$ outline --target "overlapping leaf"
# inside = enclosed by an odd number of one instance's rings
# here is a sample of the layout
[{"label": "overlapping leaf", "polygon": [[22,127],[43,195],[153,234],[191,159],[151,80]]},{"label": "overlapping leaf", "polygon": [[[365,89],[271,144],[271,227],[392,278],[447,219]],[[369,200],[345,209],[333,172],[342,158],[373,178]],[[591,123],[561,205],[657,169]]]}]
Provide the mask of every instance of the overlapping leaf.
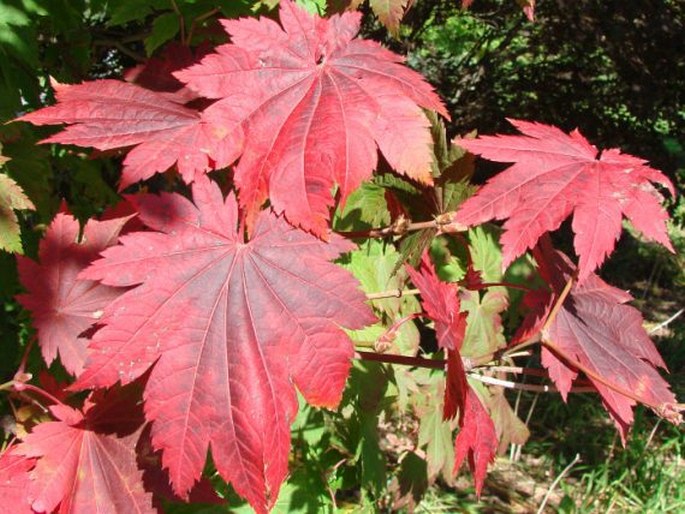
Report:
[{"label": "overlapping leaf", "polygon": [[353,246],[334,236],[330,245],[293,227],[269,212],[260,213],[248,243],[237,230],[238,210],[233,195],[224,200],[218,187],[201,177],[192,189],[196,206],[178,194],[135,198],[142,220],[157,233],[134,233],[121,237],[121,246],[110,248],[82,276],[116,286],[136,286],[105,309],[104,326],[94,335],[87,368],[77,383],[81,387],[101,387],[133,380],[155,363],[144,394],[146,415],[152,422],[153,445],[161,450],[175,492],[183,497],[201,474],[209,445],[219,473],[261,513],[274,503],[286,474],[289,446],[289,425],[298,407],[292,381],[311,404],[333,407],[339,401],[348,373],[353,347],[341,327],[358,328],[375,321],[356,282],[348,272],[328,262]]},{"label": "overlapping leaf", "polygon": [[209,124],[204,114],[171,100],[167,94],[148,90],[133,84],[114,80],[98,80],[75,85],[55,84],[56,105],[44,108],[19,118],[37,125],[68,124],[64,130],[44,140],[43,143],[62,143],[107,150],[118,148],[134,147],[126,156],[120,184],[121,188],[166,170],[176,164],[184,180],[189,183],[199,176],[216,167],[224,167],[235,159],[240,149],[242,133],[234,129],[228,137],[222,126]]},{"label": "overlapping leaf", "polygon": [[28,292],[18,296],[19,302],[32,313],[34,327],[38,332],[38,340],[45,363],[51,364],[58,354],[65,369],[74,375],[79,375],[83,369],[86,355],[87,339],[80,336],[102,317],[104,307],[121,293],[120,289],[102,285],[96,282],[77,278],[79,273],[98,257],[99,253],[115,243],[120,232],[128,218],[120,218],[107,221],[89,220],[84,229],[83,236],[79,238],[80,227],[78,221],[70,215],[60,212],[51,223],[39,247],[39,263],[22,256],[18,257],[19,279]]},{"label": "overlapping leaf", "polygon": [[461,422],[465,413],[464,404],[467,387],[466,376],[460,353],[466,330],[466,313],[460,312],[460,301],[454,284],[450,284],[440,281],[427,253],[424,253],[419,271],[407,266],[406,268],[412,281],[420,290],[422,299],[421,304],[427,316],[435,322],[438,345],[446,351],[447,369],[444,409],[443,414],[445,419],[452,418],[459,412]]},{"label": "overlapping leaf", "polygon": [[[661,415],[675,422],[681,419],[675,407],[677,402],[667,383],[654,368],[666,367],[656,348],[643,327],[643,318],[638,310],[625,304],[633,298],[626,292],[609,285],[592,273],[583,284],[575,285],[550,326],[547,334],[543,334],[547,348],[543,348],[542,362],[565,399],[579,370],[573,363],[578,363],[590,373],[587,377],[598,390],[606,407],[624,439],[633,420],[632,407],[639,401],[653,408]],[[539,260],[544,263],[543,272],[553,288],[553,296],[558,297],[565,285],[564,279],[571,277],[575,270],[566,257],[559,253],[552,254],[548,249]],[[538,302],[543,306],[551,302]],[[536,312],[532,316],[539,318]]]},{"label": "overlapping leaf", "polygon": [[29,473],[35,464],[35,459],[30,458],[15,453],[15,447],[11,447],[4,450],[0,455],[0,497],[2,500],[0,503],[0,514],[34,514],[34,511],[26,497],[26,491],[29,486]]},{"label": "overlapping leaf", "polygon": [[464,421],[460,425],[460,429],[455,440],[455,460],[454,471],[457,472],[467,458],[469,467],[474,478],[476,493],[480,497],[489,464],[494,461],[498,445],[497,435],[494,424],[487,411],[471,386],[468,387],[465,400],[465,408]]},{"label": "overlapping leaf", "polygon": [[310,14],[289,0],[280,2],[280,25],[266,18],[230,20],[222,22],[232,40],[231,44],[221,46],[197,65],[174,75],[206,97],[220,100],[205,111],[207,118],[228,131],[245,129],[245,146],[235,172],[241,206],[248,208],[250,220],[267,197],[277,213],[284,212],[288,221],[324,237],[333,200],[331,189],[337,184],[342,201],[376,168],[377,158],[376,144],[393,169],[419,181],[430,183],[430,133],[421,106],[447,115],[441,101],[419,74],[403,66],[401,57],[373,42],[354,38],[359,30],[360,14],[348,12],[325,19]]},{"label": "overlapping leaf", "polygon": [[125,512],[134,514],[153,513],[152,496],[143,489],[143,471],[138,468],[135,448],[144,422],[141,405],[135,403],[135,396],[130,394],[122,395],[112,393],[108,395],[97,395],[100,401],[88,403],[84,413],[64,405],[56,405],[49,408],[57,420],[38,424],[17,448],[18,453],[38,460],[31,474],[31,481],[23,495],[29,498],[30,506],[37,512],[112,514]]},{"label": "overlapping leaf", "polygon": [[[19,185],[11,178],[4,174],[0,174],[0,250],[3,250],[15,253],[22,253],[23,250],[20,235],[20,229],[17,217],[13,210],[22,210],[26,209],[35,210],[35,207],[31,201],[25,194]],[[0,165],[2,165],[2,156],[0,153]]]},{"label": "overlapping leaf", "polygon": [[463,204],[453,219],[459,225],[473,226],[493,219],[507,219],[502,239],[505,266],[536,244],[540,236],[558,227],[573,212],[574,247],[579,257],[579,280],[584,282],[612,251],[621,231],[622,215],[648,238],[656,241],[673,251],[666,229],[667,212],[660,205],[662,197],[651,183],[659,183],[674,193],[670,180],[659,171],[651,168],[642,160],[614,149],[599,153],[577,130],[568,135],[553,126],[523,121],[509,120],[525,135],[481,137],[475,140],[457,140],[459,145],[487,159],[514,164],[490,180],[478,193]]}]

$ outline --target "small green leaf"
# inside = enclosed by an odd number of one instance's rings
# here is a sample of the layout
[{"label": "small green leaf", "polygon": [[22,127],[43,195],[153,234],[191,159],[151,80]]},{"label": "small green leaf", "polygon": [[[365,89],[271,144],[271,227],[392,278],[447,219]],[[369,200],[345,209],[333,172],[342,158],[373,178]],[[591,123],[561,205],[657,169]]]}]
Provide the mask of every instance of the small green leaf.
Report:
[{"label": "small green leaf", "polygon": [[14,253],[23,253],[22,243],[20,236],[20,229],[17,217],[13,210],[35,210],[35,206],[25,194],[15,181],[5,174],[0,174],[0,249]]},{"label": "small green leaf", "polygon": [[156,49],[168,41],[174,38],[178,33],[180,29],[180,24],[182,21],[176,13],[170,12],[159,16],[153,21],[151,34],[145,40],[145,47],[147,55],[151,55]]},{"label": "small green leaf", "polygon": [[338,211],[334,217],[333,221],[335,230],[342,231],[364,230],[389,225],[391,221],[390,214],[387,207],[384,190],[381,186],[371,183],[363,183],[360,187],[350,194],[346,201],[343,209]]}]

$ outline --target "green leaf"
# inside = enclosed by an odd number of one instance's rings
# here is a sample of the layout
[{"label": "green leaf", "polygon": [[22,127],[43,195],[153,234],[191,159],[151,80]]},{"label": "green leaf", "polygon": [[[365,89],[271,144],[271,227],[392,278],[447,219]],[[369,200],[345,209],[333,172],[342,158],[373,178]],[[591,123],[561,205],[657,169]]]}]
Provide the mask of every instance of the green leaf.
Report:
[{"label": "green leaf", "polygon": [[[368,240],[361,244],[355,251],[348,254],[343,266],[352,272],[361,283],[362,289],[365,293],[374,293],[402,289],[408,280],[406,272],[402,268],[395,273],[394,269],[399,256],[393,245],[376,240]],[[411,296],[404,296],[399,298],[389,298],[373,301],[372,305],[379,314],[384,314],[392,320],[420,311],[420,305],[416,298]]]},{"label": "green leaf", "polygon": [[419,418],[419,445],[425,448],[429,477],[434,478],[439,475],[449,484],[454,482],[452,470],[454,463],[454,448],[451,424],[443,420],[443,400],[441,395],[444,390],[444,379],[440,377],[434,381],[431,394],[425,394],[423,404],[417,407],[417,414]]},{"label": "green leaf", "polygon": [[342,231],[364,230],[389,225],[391,221],[390,215],[385,198],[384,188],[378,185],[368,182],[363,184],[353,192],[348,197],[342,210],[339,209],[335,216],[333,221],[335,230]]},{"label": "green leaf", "polygon": [[405,455],[400,464],[400,469],[397,477],[399,489],[399,501],[392,507],[395,508],[405,505],[409,506],[410,512],[413,511],[415,506],[420,502],[428,488],[428,471],[427,462],[413,452],[410,452]]},{"label": "green leaf", "polygon": [[482,273],[482,277],[485,282],[500,282],[502,279],[502,252],[497,240],[498,229],[490,225],[481,225],[468,231],[469,244],[474,268]]},{"label": "green leaf", "polygon": [[166,11],[171,9],[171,3],[167,0],[110,0],[109,4],[109,8],[111,15],[107,25],[112,26],[122,25],[132,21],[142,21],[149,15],[156,11]]},{"label": "green leaf", "polygon": [[506,345],[501,318],[501,314],[508,306],[508,298],[506,290],[498,288],[494,288],[481,295],[479,291],[462,290],[460,294],[462,311],[468,312],[466,333],[461,351],[462,355],[468,357],[480,356],[494,352]]},{"label": "green leaf", "polygon": [[25,210],[23,209],[35,210],[35,206],[25,194],[15,181],[5,174],[0,174],[0,249],[14,253],[23,253],[22,243],[20,236],[20,229],[17,217],[13,210]]},{"label": "green leaf", "polygon": [[154,51],[162,45],[175,37],[179,32],[182,21],[176,13],[169,12],[156,17],[152,25],[152,30],[150,35],[146,38],[144,43],[147,55],[152,55]]}]

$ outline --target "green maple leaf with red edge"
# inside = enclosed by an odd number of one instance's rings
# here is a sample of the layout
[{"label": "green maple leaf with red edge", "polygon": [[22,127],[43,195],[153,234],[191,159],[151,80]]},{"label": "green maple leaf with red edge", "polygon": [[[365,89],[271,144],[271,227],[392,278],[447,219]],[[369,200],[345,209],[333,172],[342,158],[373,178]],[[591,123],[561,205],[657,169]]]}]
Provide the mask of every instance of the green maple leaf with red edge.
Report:
[{"label": "green maple leaf with red edge", "polygon": [[150,195],[129,198],[137,207],[142,221],[154,231],[129,233],[80,276],[112,286],[134,287],[108,305],[100,321],[104,326],[92,337],[86,368],[74,388],[108,387],[119,381],[129,383],[153,366],[144,393],[146,418],[152,421],[152,445],[161,451],[175,493],[183,498],[201,474],[209,447],[218,472],[259,512],[264,512],[275,503],[281,483],[287,475],[290,425],[298,408],[294,385],[312,405],[334,407],[339,402],[353,355],[353,345],[341,327],[356,329],[376,321],[356,281],[348,272],[330,262],[342,252],[353,249],[353,244],[332,235],[330,244],[294,228],[272,213],[263,211],[257,218],[249,241],[238,227],[238,208],[233,194],[224,199],[218,187],[203,177],[193,187],[194,204],[178,194]]}]

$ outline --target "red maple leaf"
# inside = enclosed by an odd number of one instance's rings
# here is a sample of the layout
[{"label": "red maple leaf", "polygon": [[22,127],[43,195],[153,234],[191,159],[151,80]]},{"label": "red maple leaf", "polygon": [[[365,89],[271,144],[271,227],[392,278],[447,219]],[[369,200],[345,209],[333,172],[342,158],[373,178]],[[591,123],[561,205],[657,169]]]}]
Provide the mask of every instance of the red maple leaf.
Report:
[{"label": "red maple leaf", "polygon": [[422,306],[427,316],[434,321],[439,346],[445,349],[447,354],[447,375],[443,415],[443,419],[451,419],[458,410],[460,430],[455,441],[455,461],[454,472],[456,473],[467,455],[476,486],[476,493],[480,495],[487,470],[487,466],[494,458],[498,444],[494,423],[468,383],[460,352],[465,335],[467,314],[460,311],[460,302],[455,285],[440,281],[426,251],[423,256],[419,271],[406,266],[413,283],[420,289]]},{"label": "red maple leaf", "polygon": [[458,472],[467,456],[470,470],[474,477],[476,494],[480,496],[487,472],[488,464],[494,461],[498,445],[498,441],[495,426],[490,416],[473,389],[469,386],[466,394],[464,422],[460,424],[460,429],[455,439],[455,459],[454,472]]},{"label": "red maple leaf", "polygon": [[54,84],[57,104],[22,116],[19,120],[31,122],[36,125],[69,124],[64,130],[42,141],[44,143],[56,143],[71,144],[105,150],[135,146],[125,157],[120,185],[122,189],[131,184],[165,171],[176,164],[183,179],[190,184],[196,177],[214,168],[226,166],[236,158],[240,148],[242,134],[234,130],[230,136],[218,125],[208,124],[204,114],[174,101],[168,94],[148,90],[136,85],[116,80],[98,80],[75,85]]},{"label": "red maple leaf", "polygon": [[143,490],[143,473],[137,466],[136,446],[144,421],[138,395],[130,394],[133,388],[118,388],[106,394],[96,394],[88,401],[83,413],[65,405],[53,405],[49,410],[58,421],[44,422],[34,427],[32,431],[16,449],[17,453],[37,459],[36,465],[30,475],[31,481],[24,493],[35,511],[50,513],[85,512],[99,514],[118,512],[137,513],[154,513],[151,495]]},{"label": "red maple leaf", "polygon": [[579,257],[579,281],[583,281],[610,255],[621,232],[622,215],[648,238],[656,241],[673,251],[666,229],[667,212],[661,207],[662,196],[650,182],[660,183],[674,193],[673,184],[659,171],[647,166],[645,161],[614,149],[606,150],[600,154],[577,130],[568,135],[553,126],[515,120],[508,120],[525,135],[501,135],[455,140],[456,144],[487,159],[514,164],[487,182],[478,193],[463,204],[454,217],[455,224],[472,226],[494,219],[507,219],[501,239],[505,267],[528,249],[533,248],[541,235],[558,227],[573,212],[574,247]]},{"label": "red maple leaf", "polygon": [[[606,283],[594,274],[590,274],[584,283],[574,285],[543,338],[545,342],[542,352],[542,362],[565,400],[578,374],[578,364],[586,370],[587,377],[597,390],[624,440],[633,419],[632,407],[639,401],[654,408],[660,414],[679,424],[680,416],[675,408],[677,401],[668,384],[654,368],[667,368],[644,327],[641,312],[625,303],[633,299],[631,295]],[[567,257],[544,244],[535,249],[536,260],[541,263],[541,273],[552,287],[552,300],[537,302],[547,312],[576,270]],[[539,320],[547,317],[534,312],[528,317]]]},{"label": "red maple leaf", "polygon": [[22,306],[31,311],[43,357],[49,366],[58,354],[66,370],[77,376],[83,371],[86,354],[87,339],[80,336],[99,320],[105,306],[121,293],[121,289],[105,286],[91,280],[78,279],[78,274],[97,258],[102,250],[116,243],[119,233],[129,218],[122,218],[105,221],[89,220],[83,231],[83,236],[79,239],[79,222],[69,214],[59,213],[51,223],[39,245],[39,263],[22,256],[18,257],[19,279],[28,292],[17,297]]},{"label": "red maple leaf", "polygon": [[207,118],[229,131],[245,129],[245,146],[235,172],[235,181],[240,191],[239,199],[251,218],[268,196],[276,213],[284,212],[287,220],[325,238],[333,198],[331,190],[337,183],[342,201],[372,173],[377,163],[376,144],[393,169],[423,183],[431,183],[431,140],[428,121],[420,108],[433,109],[447,116],[443,103],[419,74],[401,65],[403,58],[371,41],[354,39],[359,29],[361,14],[349,12],[326,19],[310,14],[289,0],[280,1],[280,25],[267,18],[222,21],[233,43],[218,47],[215,54],[205,57],[200,64],[174,75],[207,98],[221,99],[205,111]]},{"label": "red maple leaf", "polygon": [[466,323],[467,313],[460,311],[460,302],[455,285],[440,281],[427,252],[423,255],[419,271],[415,270],[410,266],[405,266],[412,281],[421,292],[421,303],[426,315],[434,321],[438,345],[446,351],[447,375],[443,415],[444,420],[454,418],[458,410],[462,423],[465,411],[464,405],[466,393],[468,386],[465,372],[460,353],[466,330]]},{"label": "red maple leaf", "polygon": [[29,473],[35,464],[35,459],[14,453],[16,447],[9,447],[0,454],[0,499],[0,514],[35,514],[31,506],[26,497],[26,491],[30,484]]},{"label": "red maple leaf", "polygon": [[137,204],[143,222],[158,232],[131,233],[120,238],[121,246],[109,248],[82,276],[116,286],[136,286],[106,308],[102,327],[91,340],[88,366],[77,382],[79,388],[100,387],[133,380],[155,363],[144,393],[146,417],[152,421],[153,447],[163,450],[162,463],[168,470],[175,493],[184,497],[202,471],[209,445],[219,473],[261,513],[275,502],[281,482],[286,477],[290,437],[289,427],[298,407],[292,381],[311,404],[333,407],[339,402],[348,373],[354,346],[340,327],[359,328],[375,320],[356,281],[348,272],[329,262],[354,245],[334,236],[330,244],[297,230],[270,212],[261,212],[248,242],[237,229],[238,211],[233,194],[224,200],[218,187],[203,177],[192,188],[196,206],[178,194],[148,195],[130,199]]}]

